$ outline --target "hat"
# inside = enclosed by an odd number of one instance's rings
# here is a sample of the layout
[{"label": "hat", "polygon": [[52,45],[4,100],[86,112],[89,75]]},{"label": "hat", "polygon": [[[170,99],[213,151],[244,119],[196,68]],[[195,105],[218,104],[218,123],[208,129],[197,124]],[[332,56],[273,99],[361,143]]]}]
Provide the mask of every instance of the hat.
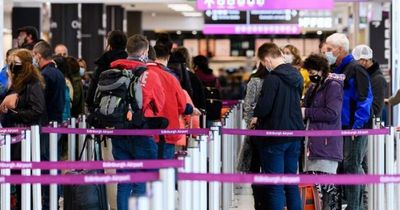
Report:
[{"label": "hat", "polygon": [[353,49],[352,54],[355,60],[366,59],[372,59],[373,55],[373,51],[372,50],[369,46],[365,45],[358,45]]},{"label": "hat", "polygon": [[18,29],[17,30],[18,35],[21,32],[25,32],[30,35],[31,35],[33,40],[36,41],[39,39],[39,35],[38,31],[35,27],[31,26],[26,26],[22,27]]}]

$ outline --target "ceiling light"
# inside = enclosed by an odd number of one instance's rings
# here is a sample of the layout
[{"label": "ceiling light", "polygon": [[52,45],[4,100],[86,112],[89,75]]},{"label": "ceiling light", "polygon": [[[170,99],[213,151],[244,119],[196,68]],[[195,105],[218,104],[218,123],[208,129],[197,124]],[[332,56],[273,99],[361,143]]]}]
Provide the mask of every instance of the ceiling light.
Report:
[{"label": "ceiling light", "polygon": [[321,31],[317,31],[317,35],[322,35],[324,33]]},{"label": "ceiling light", "polygon": [[168,4],[168,7],[176,11],[183,12],[190,12],[194,11],[194,8],[191,6],[187,4]]},{"label": "ceiling light", "polygon": [[190,17],[201,17],[203,14],[200,12],[183,12],[183,14],[182,12],[183,16]]}]

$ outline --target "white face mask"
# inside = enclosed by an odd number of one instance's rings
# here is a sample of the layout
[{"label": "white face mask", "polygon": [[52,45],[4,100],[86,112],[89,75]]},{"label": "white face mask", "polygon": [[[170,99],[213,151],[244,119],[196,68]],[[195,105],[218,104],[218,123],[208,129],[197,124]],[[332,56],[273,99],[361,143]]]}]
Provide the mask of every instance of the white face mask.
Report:
[{"label": "white face mask", "polygon": [[329,65],[332,65],[336,63],[337,57],[333,55],[333,52],[329,51],[331,52],[327,52],[326,51],[325,56],[328,61]]},{"label": "white face mask", "polygon": [[81,67],[80,70],[80,75],[82,78],[85,74],[85,68]]},{"label": "white face mask", "polygon": [[292,64],[294,59],[294,56],[291,54],[285,54],[283,55],[285,63],[290,64]]},{"label": "white face mask", "polygon": [[34,57],[32,62],[33,66],[39,69],[40,69],[40,66],[37,59]]}]

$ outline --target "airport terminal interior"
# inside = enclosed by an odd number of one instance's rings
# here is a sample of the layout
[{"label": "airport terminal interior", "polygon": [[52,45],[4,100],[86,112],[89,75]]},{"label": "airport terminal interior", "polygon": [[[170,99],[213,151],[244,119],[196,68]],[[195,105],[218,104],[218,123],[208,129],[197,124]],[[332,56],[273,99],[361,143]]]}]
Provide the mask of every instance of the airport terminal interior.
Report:
[{"label": "airport terminal interior", "polygon": [[0,0],[0,158],[0,210],[326,210],[400,210],[400,108],[400,0]]}]

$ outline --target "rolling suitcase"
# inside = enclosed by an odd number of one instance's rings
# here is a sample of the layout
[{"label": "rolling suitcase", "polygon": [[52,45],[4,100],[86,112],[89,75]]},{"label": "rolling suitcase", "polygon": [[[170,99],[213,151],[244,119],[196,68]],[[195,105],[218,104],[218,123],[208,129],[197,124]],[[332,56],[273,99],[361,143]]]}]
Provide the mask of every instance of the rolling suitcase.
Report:
[{"label": "rolling suitcase", "polygon": [[[106,186],[103,184],[96,184],[94,185],[68,185],[64,186],[64,210],[108,210],[108,203],[107,199]],[[100,137],[95,136],[95,160],[102,160],[101,147],[101,141]],[[104,170],[74,170],[65,174],[89,174],[93,175],[98,174],[104,174]],[[87,146],[88,142],[92,137],[88,135],[85,140],[83,148],[84,149],[80,152],[79,159],[80,161],[85,147]]]}]

